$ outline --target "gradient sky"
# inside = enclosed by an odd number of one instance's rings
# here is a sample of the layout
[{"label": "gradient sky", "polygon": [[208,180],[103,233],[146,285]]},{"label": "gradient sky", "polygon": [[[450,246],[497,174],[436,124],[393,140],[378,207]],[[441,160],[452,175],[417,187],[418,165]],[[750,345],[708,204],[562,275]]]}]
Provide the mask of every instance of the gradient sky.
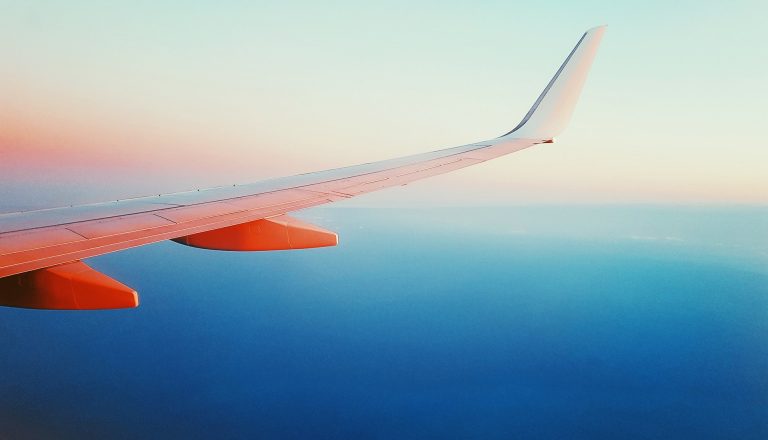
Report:
[{"label": "gradient sky", "polygon": [[177,1],[73,2],[0,1],[0,210],[61,205],[258,180],[449,147],[497,136],[515,126],[585,29],[602,23],[610,26],[569,129],[554,143],[417,184],[366,196],[347,205],[441,205],[568,202],[729,203],[768,203],[768,143],[765,139],[768,63],[765,1],[643,3],[559,2],[384,2],[201,2]]}]

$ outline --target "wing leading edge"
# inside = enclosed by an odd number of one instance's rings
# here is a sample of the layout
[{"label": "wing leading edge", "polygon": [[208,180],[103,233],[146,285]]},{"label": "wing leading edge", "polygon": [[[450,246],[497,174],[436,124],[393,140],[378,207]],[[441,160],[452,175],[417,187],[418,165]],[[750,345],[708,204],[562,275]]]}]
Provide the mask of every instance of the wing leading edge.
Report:
[{"label": "wing leading edge", "polygon": [[0,215],[0,305],[54,309],[95,309],[132,307],[138,304],[133,291],[114,280],[87,267],[82,259],[168,239],[191,246],[222,250],[276,250],[336,245],[336,237],[333,233],[288,217],[287,213],[426,178],[476,164],[535,145],[549,142],[564,129],[572,113],[605,29],[601,26],[586,31],[520,123],[511,131],[497,138],[462,146],[388,160],[253,183],[96,204],[6,214]]}]

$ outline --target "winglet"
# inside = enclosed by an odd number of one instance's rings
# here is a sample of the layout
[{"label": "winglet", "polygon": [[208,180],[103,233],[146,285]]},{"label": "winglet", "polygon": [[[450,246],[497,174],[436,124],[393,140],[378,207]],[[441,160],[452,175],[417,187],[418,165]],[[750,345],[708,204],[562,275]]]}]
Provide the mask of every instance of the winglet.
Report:
[{"label": "winglet", "polygon": [[565,128],[571,116],[595,56],[606,27],[602,25],[591,29],[585,32],[523,119],[516,127],[501,137],[549,140],[561,133]]}]

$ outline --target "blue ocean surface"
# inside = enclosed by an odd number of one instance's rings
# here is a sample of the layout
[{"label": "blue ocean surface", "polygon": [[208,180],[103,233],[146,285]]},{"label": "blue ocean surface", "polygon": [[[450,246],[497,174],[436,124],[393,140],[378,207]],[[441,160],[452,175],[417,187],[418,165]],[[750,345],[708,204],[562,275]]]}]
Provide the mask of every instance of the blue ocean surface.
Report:
[{"label": "blue ocean surface", "polygon": [[341,244],[336,248],[264,253],[236,253],[199,250],[165,242],[91,259],[87,263],[140,291],[139,309],[91,312],[42,311],[0,308],[0,439],[133,439],[200,438],[319,439],[333,438],[416,439],[768,439],[768,209],[761,207],[593,206],[541,206],[537,207],[413,209],[322,208],[296,215],[339,233]]}]

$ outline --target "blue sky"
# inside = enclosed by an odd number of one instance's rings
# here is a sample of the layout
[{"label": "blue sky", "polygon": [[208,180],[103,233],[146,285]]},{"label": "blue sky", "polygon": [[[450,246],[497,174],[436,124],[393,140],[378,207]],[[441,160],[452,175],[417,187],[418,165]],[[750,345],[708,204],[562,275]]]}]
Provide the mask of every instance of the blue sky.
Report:
[{"label": "blue sky", "polygon": [[[77,202],[247,181],[386,158],[466,143],[499,135],[517,123],[584,30],[598,24],[610,25],[572,124],[556,143],[399,190],[372,195],[351,204],[460,204],[576,202],[763,203],[768,200],[768,154],[763,134],[768,66],[764,46],[768,33],[762,23],[767,7],[761,2],[602,2],[542,2],[519,4],[500,2],[273,3],[269,2],[2,2],[0,45],[5,61],[0,69],[0,124],[7,128],[0,135],[4,196],[33,188],[58,191],[54,198]],[[94,182],[111,182],[93,190]]]}]

